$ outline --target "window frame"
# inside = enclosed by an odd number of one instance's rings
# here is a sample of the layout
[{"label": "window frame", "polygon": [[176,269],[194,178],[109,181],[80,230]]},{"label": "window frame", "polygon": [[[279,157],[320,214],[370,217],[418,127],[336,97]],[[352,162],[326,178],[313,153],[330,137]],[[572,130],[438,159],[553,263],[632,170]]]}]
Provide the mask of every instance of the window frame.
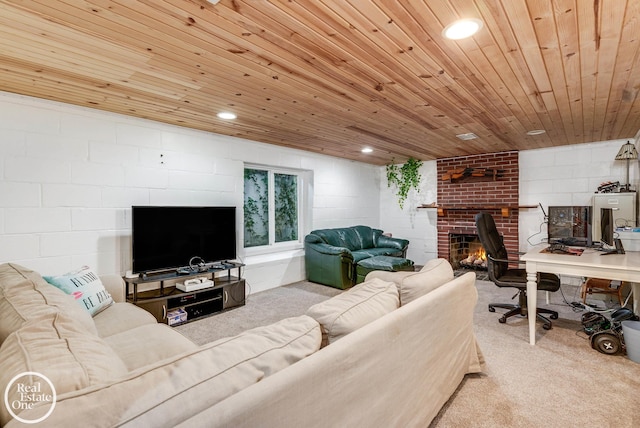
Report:
[{"label": "window frame", "polygon": [[[264,254],[285,251],[294,250],[303,248],[303,242],[307,229],[308,220],[310,213],[310,181],[311,171],[283,167],[279,167],[260,164],[245,163],[243,167],[243,177],[245,169],[253,169],[267,171],[268,175],[268,217],[269,221],[268,244],[259,246],[245,247],[244,240],[245,223],[244,212],[245,195],[244,192],[244,178],[243,178],[242,233],[241,240],[242,248],[246,256]],[[293,175],[297,177],[297,205],[298,237],[296,241],[275,242],[275,191],[274,180],[275,174],[280,174]]]}]

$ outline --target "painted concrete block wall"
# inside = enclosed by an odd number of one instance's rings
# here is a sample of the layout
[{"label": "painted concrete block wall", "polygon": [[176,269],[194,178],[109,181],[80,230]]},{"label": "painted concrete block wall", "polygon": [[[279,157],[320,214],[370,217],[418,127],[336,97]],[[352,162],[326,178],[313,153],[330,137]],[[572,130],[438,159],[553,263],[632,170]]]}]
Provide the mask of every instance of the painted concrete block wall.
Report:
[{"label": "painted concrete block wall", "polygon": [[418,193],[412,189],[402,209],[399,206],[397,197],[393,188],[389,188],[387,184],[386,171],[384,167],[380,167],[380,228],[393,234],[393,236],[410,240],[407,257],[417,264],[422,265],[427,261],[437,257],[437,210],[433,209],[416,208],[421,205],[435,202],[437,197],[437,184],[436,161],[425,161],[420,169],[421,179]]},{"label": "painted concrete block wall", "polygon": [[[619,148],[628,140],[613,140],[570,146],[535,150],[521,151],[519,159],[520,165],[520,205],[536,205],[541,203],[547,212],[548,206],[591,205],[593,196],[600,184],[609,181],[619,181],[622,185],[626,179],[626,162],[614,160]],[[520,250],[525,251],[534,245],[546,240],[547,230],[542,209],[521,209],[519,230],[520,234]],[[630,162],[630,181],[633,187],[638,183],[638,160]]]},{"label": "painted concrete block wall", "polygon": [[131,266],[131,205],[229,205],[238,207],[238,253],[247,265],[244,275],[254,292],[304,279],[304,262],[301,249],[265,261],[265,257],[246,257],[242,248],[243,167],[245,162],[279,166],[311,171],[312,211],[307,229],[361,224],[379,225],[379,168],[375,166],[204,132],[63,104],[0,92],[0,262],[12,261],[46,274],[60,274],[87,264],[101,274],[112,273],[124,274]]}]

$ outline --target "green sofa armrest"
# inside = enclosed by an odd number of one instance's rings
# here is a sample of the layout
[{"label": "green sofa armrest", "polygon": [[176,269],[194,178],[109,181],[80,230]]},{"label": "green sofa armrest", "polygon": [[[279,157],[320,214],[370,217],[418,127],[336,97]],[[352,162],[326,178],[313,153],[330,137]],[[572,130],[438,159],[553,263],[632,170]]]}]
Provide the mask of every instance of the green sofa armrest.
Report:
[{"label": "green sofa armrest", "polygon": [[325,243],[317,243],[312,239],[305,239],[305,267],[308,280],[342,289],[349,288],[354,282],[355,278],[354,259],[350,250],[346,248],[329,245]]},{"label": "green sofa armrest", "polygon": [[351,251],[347,248],[334,246],[327,244],[323,243],[317,244],[313,244],[309,243],[308,247],[319,253],[332,256],[342,256],[347,258],[353,260],[353,256]]},{"label": "green sofa armrest", "polygon": [[376,247],[385,247],[396,248],[400,250],[405,254],[410,242],[409,240],[397,238],[389,237],[384,235],[380,235],[376,243]]}]

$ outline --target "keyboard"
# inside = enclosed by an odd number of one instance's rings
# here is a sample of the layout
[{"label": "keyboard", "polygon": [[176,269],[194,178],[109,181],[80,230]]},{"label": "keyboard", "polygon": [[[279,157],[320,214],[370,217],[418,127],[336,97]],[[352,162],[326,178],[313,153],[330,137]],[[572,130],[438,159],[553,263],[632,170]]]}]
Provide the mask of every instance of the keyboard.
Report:
[{"label": "keyboard", "polygon": [[568,246],[560,243],[552,243],[547,248],[549,252],[555,253],[559,253],[564,254],[569,253],[569,249]]},{"label": "keyboard", "polygon": [[586,238],[566,237],[558,239],[558,240],[554,242],[557,243],[562,244],[568,246],[574,246],[585,247],[587,246],[587,242]]}]

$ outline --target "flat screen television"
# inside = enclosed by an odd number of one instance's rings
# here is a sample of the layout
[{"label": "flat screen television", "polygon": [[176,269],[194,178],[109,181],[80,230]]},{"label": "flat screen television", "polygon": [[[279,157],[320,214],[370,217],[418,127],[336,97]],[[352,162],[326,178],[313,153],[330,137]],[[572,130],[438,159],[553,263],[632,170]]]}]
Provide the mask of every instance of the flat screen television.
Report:
[{"label": "flat screen television", "polygon": [[190,260],[196,257],[206,264],[236,259],[236,207],[148,206],[132,206],[132,272],[140,274],[181,268],[190,265]]}]

